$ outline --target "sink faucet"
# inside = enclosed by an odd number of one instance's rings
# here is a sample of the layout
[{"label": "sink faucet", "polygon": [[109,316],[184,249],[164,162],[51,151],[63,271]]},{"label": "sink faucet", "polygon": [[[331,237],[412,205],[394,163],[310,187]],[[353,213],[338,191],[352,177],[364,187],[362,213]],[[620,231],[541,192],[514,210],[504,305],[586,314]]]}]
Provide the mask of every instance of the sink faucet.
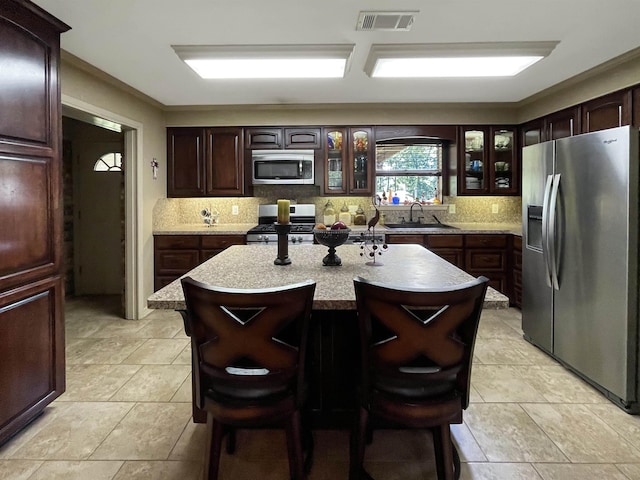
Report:
[{"label": "sink faucet", "polygon": [[413,223],[413,216],[412,211],[414,206],[417,205],[419,206],[422,213],[424,213],[422,205],[418,202],[417,201],[413,203],[412,203],[410,207],[410,217],[409,222],[412,223]]}]

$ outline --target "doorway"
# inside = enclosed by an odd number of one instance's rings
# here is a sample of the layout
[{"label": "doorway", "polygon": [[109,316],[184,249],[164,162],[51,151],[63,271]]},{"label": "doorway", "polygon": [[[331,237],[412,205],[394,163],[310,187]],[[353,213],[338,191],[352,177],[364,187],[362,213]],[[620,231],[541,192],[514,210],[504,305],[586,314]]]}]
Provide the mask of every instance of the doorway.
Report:
[{"label": "doorway", "polygon": [[124,134],[68,117],[63,117],[63,167],[64,171],[66,290],[68,295],[116,295],[121,297],[124,317],[125,273],[125,244],[124,171],[120,163],[124,150]]}]

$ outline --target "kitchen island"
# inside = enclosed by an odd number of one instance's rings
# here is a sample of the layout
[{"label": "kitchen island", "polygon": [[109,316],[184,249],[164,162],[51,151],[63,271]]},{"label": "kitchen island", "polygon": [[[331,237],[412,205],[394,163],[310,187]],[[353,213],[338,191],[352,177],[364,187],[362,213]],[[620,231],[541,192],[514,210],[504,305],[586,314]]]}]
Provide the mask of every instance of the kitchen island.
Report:
[{"label": "kitchen island", "polygon": [[[320,245],[296,245],[289,248],[292,264],[284,266],[273,265],[278,251],[276,245],[233,245],[186,274],[199,281],[230,288],[260,288],[281,286],[310,279],[316,282],[313,310],[310,356],[310,385],[309,406],[314,425],[325,427],[343,427],[351,423],[355,404],[359,360],[355,294],[352,279],[357,276],[398,286],[417,287],[439,287],[455,285],[470,281],[473,277],[419,245],[391,245],[376,257],[376,266],[366,265],[371,260],[360,255],[363,251],[358,244],[337,246],[337,254],[342,258],[342,266],[335,267],[323,266],[322,261],[328,248]],[[186,310],[180,281],[176,280],[148,297],[148,307],[155,309]],[[489,287],[483,308],[499,309],[509,307],[508,298]],[[194,421],[203,422],[207,417],[194,406]]]}]

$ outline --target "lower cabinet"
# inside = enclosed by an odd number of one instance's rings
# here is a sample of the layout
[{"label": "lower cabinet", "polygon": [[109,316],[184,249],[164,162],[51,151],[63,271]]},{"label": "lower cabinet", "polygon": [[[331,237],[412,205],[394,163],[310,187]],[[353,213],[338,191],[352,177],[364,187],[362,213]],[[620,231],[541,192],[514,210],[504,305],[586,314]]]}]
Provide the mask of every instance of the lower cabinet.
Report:
[{"label": "lower cabinet", "polygon": [[483,275],[490,279],[490,286],[511,298],[511,279],[508,275],[509,255],[509,241],[510,235],[505,234],[386,234],[386,240],[388,244],[418,244],[424,246],[439,256],[476,277]]},{"label": "lower cabinet", "polygon": [[155,235],[154,240],[154,290],[156,291],[167,285],[205,261],[232,245],[246,245],[246,235]]},{"label": "lower cabinet", "polygon": [[522,238],[519,236],[513,236],[512,259],[512,286],[510,298],[510,303],[518,308],[522,308]]},{"label": "lower cabinet", "polygon": [[63,279],[59,276],[38,281],[0,294],[0,444],[28,423],[65,390],[65,345],[63,311]]}]

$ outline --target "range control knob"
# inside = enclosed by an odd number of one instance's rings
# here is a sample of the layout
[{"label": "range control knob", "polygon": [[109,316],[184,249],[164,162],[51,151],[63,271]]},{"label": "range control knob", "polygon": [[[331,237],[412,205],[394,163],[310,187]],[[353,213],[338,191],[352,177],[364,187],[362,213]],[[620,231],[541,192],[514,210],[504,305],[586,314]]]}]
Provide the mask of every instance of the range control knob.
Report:
[{"label": "range control knob", "polygon": [[297,241],[298,239],[298,243],[302,243],[303,242],[303,238],[300,236],[298,236]]},{"label": "range control knob", "polygon": [[290,238],[291,242],[295,244],[297,240],[295,236],[291,236]]}]

